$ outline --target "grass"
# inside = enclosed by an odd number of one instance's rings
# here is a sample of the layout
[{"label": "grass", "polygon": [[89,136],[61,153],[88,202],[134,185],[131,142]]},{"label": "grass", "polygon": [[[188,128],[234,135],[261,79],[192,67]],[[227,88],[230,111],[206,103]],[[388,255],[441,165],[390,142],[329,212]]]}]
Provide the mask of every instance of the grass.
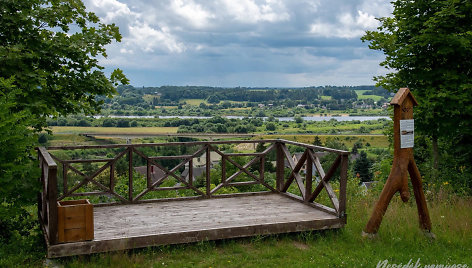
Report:
[{"label": "grass", "polygon": [[321,100],[330,100],[333,98],[330,96],[321,96]]},{"label": "grass", "polygon": [[206,100],[202,99],[186,99],[182,100],[182,102],[186,102],[188,106],[189,105],[198,106],[202,103],[208,104],[208,102]]},{"label": "grass", "polygon": [[343,229],[245,238],[156,247],[119,252],[72,257],[60,259],[58,263],[68,267],[374,267],[381,261],[386,260],[391,264],[407,263],[411,258],[415,263],[419,258],[421,264],[463,264],[472,265],[472,234],[471,230],[472,214],[469,209],[472,204],[471,198],[435,197],[433,202],[429,202],[430,213],[433,225],[433,231],[437,237],[434,241],[426,238],[418,228],[416,207],[413,199],[404,205],[398,197],[394,198],[384,218],[377,239],[362,238],[361,233],[369,217],[375,200],[373,195],[366,197],[362,196],[350,199],[348,205],[348,223]]},{"label": "grass", "polygon": [[140,134],[163,133],[177,133],[178,127],[130,127],[126,128],[110,127],[83,127],[61,126],[55,126],[51,127],[53,134],[69,134],[90,133],[94,133],[101,134],[105,133],[107,134],[111,133],[116,134]]},{"label": "grass", "polygon": [[365,92],[369,90],[355,90],[355,91],[357,95],[359,100],[366,99],[372,99],[377,102],[378,101],[383,98],[382,96],[372,95],[363,95],[364,91]]}]

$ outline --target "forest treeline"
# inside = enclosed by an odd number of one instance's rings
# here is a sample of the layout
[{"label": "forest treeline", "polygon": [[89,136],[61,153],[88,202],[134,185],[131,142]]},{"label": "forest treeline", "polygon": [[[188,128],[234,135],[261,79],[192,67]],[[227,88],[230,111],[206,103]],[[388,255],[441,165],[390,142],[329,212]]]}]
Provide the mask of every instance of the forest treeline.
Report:
[{"label": "forest treeline", "polygon": [[127,85],[122,85],[117,88],[118,93],[122,95],[131,91],[138,95],[150,94],[153,95],[159,94],[161,100],[165,100],[177,102],[187,99],[206,99],[211,103],[217,103],[220,101],[238,101],[259,102],[289,100],[303,100],[307,101],[319,99],[323,96],[330,96],[332,99],[339,100],[343,99],[348,100],[357,100],[357,95],[355,90],[367,90],[373,94],[387,97],[391,94],[385,89],[373,86],[325,86],[297,88],[254,88],[240,87],[228,88],[216,87],[194,86],[176,86],[144,87],[140,88]]}]

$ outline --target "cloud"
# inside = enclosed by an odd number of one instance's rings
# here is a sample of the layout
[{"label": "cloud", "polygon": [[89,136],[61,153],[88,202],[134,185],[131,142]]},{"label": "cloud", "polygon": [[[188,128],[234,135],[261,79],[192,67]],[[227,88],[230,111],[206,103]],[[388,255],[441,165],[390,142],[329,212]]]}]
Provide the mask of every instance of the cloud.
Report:
[{"label": "cloud", "polygon": [[281,1],[275,0],[266,0],[260,3],[256,3],[256,1],[252,0],[240,0],[236,1],[232,0],[221,0],[227,14],[229,14],[231,18],[239,22],[246,23],[256,23],[262,21],[272,22],[283,21],[287,21],[290,17],[286,10],[284,5]]},{"label": "cloud", "polygon": [[197,28],[202,28],[208,25],[210,19],[215,17],[215,15],[206,10],[200,5],[191,0],[173,0],[171,3],[171,7],[174,12],[190,22],[191,25]]},{"label": "cloud", "polygon": [[370,30],[374,29],[378,27],[379,23],[374,16],[360,10],[357,11],[357,16],[353,17],[350,13],[342,13],[337,16],[338,20],[338,24],[332,24],[324,22],[316,22],[312,24],[310,32],[317,36],[328,37],[350,38],[354,38],[362,36],[366,30]]},{"label": "cloud", "polygon": [[84,0],[88,10],[95,12],[105,24],[113,22],[118,25],[123,36],[122,42],[109,45],[107,49],[109,58],[99,60],[107,68],[122,68],[135,85],[190,84],[231,86],[235,85],[268,86],[301,86],[331,84],[372,84],[372,77],[385,71],[377,65],[383,58],[382,54],[370,50],[359,39],[365,31],[374,29],[379,25],[375,17],[388,16],[392,9],[388,0],[213,0]]}]

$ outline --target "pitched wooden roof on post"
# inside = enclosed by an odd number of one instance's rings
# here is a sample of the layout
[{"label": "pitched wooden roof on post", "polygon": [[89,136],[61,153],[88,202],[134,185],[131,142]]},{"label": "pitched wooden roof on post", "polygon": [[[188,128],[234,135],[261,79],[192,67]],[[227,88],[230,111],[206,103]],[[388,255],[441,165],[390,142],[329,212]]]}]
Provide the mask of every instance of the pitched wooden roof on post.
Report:
[{"label": "pitched wooden roof on post", "polygon": [[414,107],[418,105],[418,103],[414,97],[409,89],[410,88],[400,88],[393,98],[390,103],[392,105],[401,105],[408,96],[411,98]]}]

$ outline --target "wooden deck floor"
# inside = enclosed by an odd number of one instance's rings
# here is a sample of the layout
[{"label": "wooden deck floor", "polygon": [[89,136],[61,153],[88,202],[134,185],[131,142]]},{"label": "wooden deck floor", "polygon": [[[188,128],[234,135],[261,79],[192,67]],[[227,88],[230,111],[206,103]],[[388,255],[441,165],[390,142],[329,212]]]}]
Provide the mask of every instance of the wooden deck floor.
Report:
[{"label": "wooden deck floor", "polygon": [[95,239],[91,241],[60,244],[48,246],[48,257],[56,257],[144,247],[156,245],[172,244],[248,236],[333,228],[343,227],[344,221],[333,215],[275,193],[250,196],[196,200],[175,201],[99,207],[94,208]]}]

